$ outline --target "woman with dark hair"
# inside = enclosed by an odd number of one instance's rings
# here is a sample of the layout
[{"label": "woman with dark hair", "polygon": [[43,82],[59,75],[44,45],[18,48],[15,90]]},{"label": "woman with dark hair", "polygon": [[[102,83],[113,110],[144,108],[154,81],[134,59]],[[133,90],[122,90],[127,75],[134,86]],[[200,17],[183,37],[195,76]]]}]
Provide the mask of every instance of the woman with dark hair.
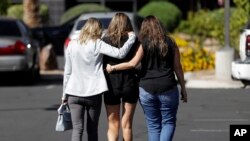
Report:
[{"label": "woman with dark hair", "polygon": [[103,92],[107,91],[108,87],[106,81],[103,70],[103,56],[108,55],[117,58],[124,58],[129,51],[133,44],[136,38],[132,32],[127,32],[129,37],[125,44],[119,49],[108,44],[104,42],[100,39],[102,34],[102,26],[99,20],[95,18],[89,18],[81,30],[79,38],[70,41],[65,55],[66,59],[64,71],[63,93],[62,98],[62,103],[68,103],[70,108],[73,127],[72,137],[71,141],[82,141],[82,137],[84,128],[84,119],[85,113],[87,118],[86,126],[87,126],[88,141],[98,141],[98,125],[102,102],[102,96]]},{"label": "woman with dark hair", "polygon": [[141,44],[136,53],[134,57],[130,61],[116,65],[107,65],[107,71],[115,71],[133,68],[141,61],[141,71],[140,75],[141,79],[139,84],[140,88],[139,100],[144,112],[148,130],[148,141],[172,141],[173,136],[175,131],[176,123],[176,119],[177,111],[179,103],[179,93],[177,85],[177,80],[179,82],[181,91],[180,92],[182,101],[187,103],[187,95],[184,80],[183,71],[180,62],[180,55],[179,50],[174,40],[167,36],[165,31],[161,23],[156,17],[152,16],[147,16],[142,23],[139,35],[139,37]]},{"label": "woman with dark hair", "polygon": [[[110,72],[112,73],[106,73],[106,78],[108,85],[109,89],[110,90],[104,93],[104,100],[107,112],[108,126],[107,136],[109,141],[118,141],[119,133],[119,129],[121,125],[123,137],[123,141],[132,141],[132,125],[133,117],[139,95],[139,88],[135,68],[125,70],[121,71]],[[124,13],[116,13],[113,17],[110,23],[106,33],[103,39],[106,43],[110,44],[119,48],[128,40],[128,36],[127,32],[134,30],[133,29],[129,17]],[[137,49],[139,44],[136,42],[130,50],[126,57],[123,59],[118,59],[108,56],[104,56],[104,68],[106,68],[105,64],[111,64],[113,65],[128,61],[132,59]],[[122,113],[120,118],[120,108],[122,109]]]}]

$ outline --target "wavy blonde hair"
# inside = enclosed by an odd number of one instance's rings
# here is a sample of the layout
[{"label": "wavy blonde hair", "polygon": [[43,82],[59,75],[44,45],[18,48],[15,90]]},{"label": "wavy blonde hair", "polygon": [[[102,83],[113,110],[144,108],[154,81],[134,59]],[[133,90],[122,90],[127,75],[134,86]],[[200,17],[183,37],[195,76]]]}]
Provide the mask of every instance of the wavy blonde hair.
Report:
[{"label": "wavy blonde hair", "polygon": [[125,13],[119,12],[117,13],[113,16],[106,33],[110,40],[112,44],[119,45],[120,45],[121,37],[127,35],[127,34],[129,31],[133,31],[133,28],[131,22],[129,18]]},{"label": "wavy blonde hair", "polygon": [[92,40],[96,41],[99,38],[101,38],[102,32],[102,25],[100,21],[98,19],[91,17],[91,19],[90,17],[82,28],[80,32],[79,40],[80,44],[82,44],[86,42],[88,40]]}]

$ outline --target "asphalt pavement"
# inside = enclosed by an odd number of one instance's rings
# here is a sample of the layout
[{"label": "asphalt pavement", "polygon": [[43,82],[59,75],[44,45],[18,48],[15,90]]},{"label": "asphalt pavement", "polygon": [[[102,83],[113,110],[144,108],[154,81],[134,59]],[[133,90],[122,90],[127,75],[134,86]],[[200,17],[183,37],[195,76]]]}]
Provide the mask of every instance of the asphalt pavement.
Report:
[{"label": "asphalt pavement", "polygon": [[[62,90],[62,75],[49,75],[42,75],[42,80],[37,84],[33,86],[0,86],[0,141],[70,141],[70,138],[72,130],[64,132],[55,132],[55,125],[57,118],[57,108],[59,107]],[[249,101],[250,97],[249,89],[194,89],[188,88],[187,90],[189,99],[187,103],[180,103],[177,118],[177,125],[175,135],[173,141],[229,141],[229,126],[233,124],[250,124],[250,105]],[[141,105],[138,103],[134,117],[133,131],[134,135],[134,141],[147,141],[147,131]],[[99,141],[107,141],[106,133],[107,131],[107,121],[105,108],[103,104],[99,124]],[[86,141],[86,132],[85,130],[83,140]]]},{"label": "asphalt pavement", "polygon": [[[180,102],[177,118],[177,125],[175,135],[173,141],[229,141],[229,126],[233,124],[250,124],[250,112],[249,108],[250,92],[250,88],[242,88],[239,81],[234,82],[228,88],[226,85],[218,87],[212,86],[217,80],[213,79],[214,74],[213,71],[208,72],[185,73],[188,97],[188,103],[184,103]],[[34,85],[29,86],[23,85],[0,85],[0,141],[60,141],[70,141],[70,138],[72,130],[64,132],[55,132],[55,125],[57,117],[57,108],[59,107],[62,90],[63,72],[63,57],[58,57],[59,69],[51,71],[42,71],[41,81]],[[134,135],[134,141],[147,141],[147,130],[142,109],[139,103],[138,103],[134,117],[133,131]],[[106,133],[107,131],[107,121],[105,107],[103,104],[99,125],[99,141],[107,141]],[[84,140],[86,141],[86,130],[84,133]],[[194,85],[195,80],[200,82],[199,83]],[[205,84],[201,82],[210,82]],[[193,85],[189,85],[192,81]],[[232,87],[237,84],[237,87]]]}]

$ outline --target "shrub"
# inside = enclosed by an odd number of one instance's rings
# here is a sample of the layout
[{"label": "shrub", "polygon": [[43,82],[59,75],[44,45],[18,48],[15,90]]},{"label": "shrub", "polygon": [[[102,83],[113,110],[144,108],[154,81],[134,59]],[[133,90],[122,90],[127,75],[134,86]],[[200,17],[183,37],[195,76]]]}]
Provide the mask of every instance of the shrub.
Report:
[{"label": "shrub", "polygon": [[6,15],[7,14],[7,10],[10,5],[10,0],[1,0],[0,5],[0,15]]},{"label": "shrub", "polygon": [[47,23],[45,22],[49,21],[49,9],[47,5],[45,4],[41,4],[40,7],[39,12],[41,16],[42,22],[43,23]]},{"label": "shrub", "polygon": [[231,13],[230,22],[230,44],[231,46],[236,48],[236,50],[238,50],[239,44],[239,39],[240,31],[246,24],[250,17],[250,1],[248,0],[234,0],[234,2],[236,6],[235,10]]},{"label": "shrub", "polygon": [[76,17],[82,14],[82,13],[95,12],[106,12],[111,10],[101,5],[97,4],[80,4],[82,5],[78,5],[71,8],[65,12],[62,16],[60,20],[61,25],[62,24],[70,20],[71,19]]},{"label": "shrub", "polygon": [[23,5],[21,4],[17,4],[19,5],[14,5],[9,7],[7,11],[7,16],[19,19],[22,19],[23,17]]},{"label": "shrub", "polygon": [[179,48],[180,52],[180,59],[182,66],[184,72],[192,71],[207,70],[214,69],[215,67],[215,54],[214,50],[207,48],[202,47],[200,44],[200,43],[199,39],[195,40],[192,40],[184,39],[178,35],[176,34],[172,34],[174,35],[171,35],[175,40]]},{"label": "shrub", "polygon": [[[177,28],[176,32],[182,32],[186,33],[200,36],[201,39],[206,39],[204,38],[211,37],[217,39],[221,45],[222,46],[224,46],[225,42],[224,35],[224,8],[220,9],[214,10],[213,11],[209,11],[201,10],[195,13],[189,13],[188,20],[186,21],[182,21],[178,28]],[[250,1],[246,0],[234,0],[236,7],[231,8],[230,11],[231,14],[230,19],[230,46],[235,48],[237,52],[239,49],[239,39],[240,31],[247,22],[249,20],[250,14]]]},{"label": "shrub", "polygon": [[177,7],[173,4],[169,2],[165,1],[154,1],[150,2],[140,9],[138,13],[140,14],[138,15],[144,16],[144,17],[149,15],[153,15],[157,17],[162,23],[166,28],[167,29],[171,32],[177,27],[181,19],[181,16],[182,14],[178,7]]},{"label": "shrub", "polygon": [[201,10],[195,13],[189,13],[188,16],[188,20],[186,21],[182,21],[178,28],[175,30],[178,32],[182,32],[190,34],[198,35],[204,38],[209,37],[214,37],[218,39],[222,42],[222,36],[224,32],[224,28],[222,28],[224,25],[224,9],[220,9],[212,11]]},{"label": "shrub", "polygon": [[[23,5],[21,4],[17,4],[19,5],[14,5],[9,7],[7,11],[7,16],[19,19],[22,19],[23,17]],[[40,14],[42,19],[42,23],[44,23],[48,21],[49,19],[49,10],[47,5],[43,4],[41,4],[39,8],[39,14]]]}]

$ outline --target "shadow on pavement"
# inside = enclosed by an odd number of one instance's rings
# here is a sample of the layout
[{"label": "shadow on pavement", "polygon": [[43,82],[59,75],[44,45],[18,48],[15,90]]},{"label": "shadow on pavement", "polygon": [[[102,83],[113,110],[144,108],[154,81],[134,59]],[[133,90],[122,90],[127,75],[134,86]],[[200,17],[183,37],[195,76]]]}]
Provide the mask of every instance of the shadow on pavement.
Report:
[{"label": "shadow on pavement", "polygon": [[50,107],[44,108],[44,110],[49,111],[54,111],[58,109],[60,105],[59,104],[56,104],[52,105]]},{"label": "shadow on pavement", "polygon": [[51,84],[58,85],[63,85],[63,76],[59,74],[49,74],[47,75],[41,75],[41,77],[39,81],[34,85],[47,85]]},{"label": "shadow on pavement", "polygon": [[29,87],[42,85],[52,85],[50,84],[58,85],[62,85],[63,83],[63,75],[59,74],[41,74],[40,78],[31,83],[29,82],[27,82],[27,78],[26,78],[21,75],[17,73],[1,73],[0,76],[0,86],[24,86]]}]

